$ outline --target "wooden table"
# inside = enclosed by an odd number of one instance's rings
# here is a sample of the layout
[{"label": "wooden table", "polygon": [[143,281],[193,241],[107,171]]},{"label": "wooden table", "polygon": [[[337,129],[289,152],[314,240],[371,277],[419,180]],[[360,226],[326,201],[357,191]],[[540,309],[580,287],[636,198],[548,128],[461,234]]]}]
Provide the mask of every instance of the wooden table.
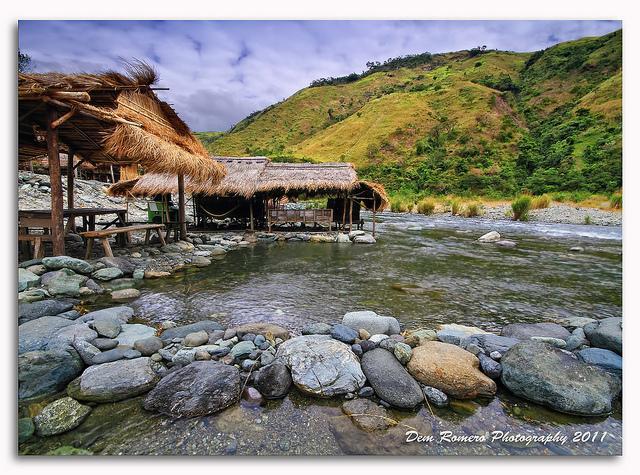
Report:
[{"label": "wooden table", "polygon": [[97,231],[89,231],[80,233],[81,236],[86,239],[87,245],[85,259],[90,259],[92,252],[94,239],[100,239],[102,243],[106,256],[113,257],[113,253],[109,243],[108,238],[113,235],[119,236],[128,234],[135,231],[146,231],[145,240],[145,245],[149,243],[150,235],[151,231],[156,231],[161,244],[164,246],[166,243],[162,234],[164,228],[164,224],[142,224],[140,225],[136,225],[119,227]]},{"label": "wooden table", "polygon": [[[68,223],[74,223],[76,218],[81,217],[83,221],[83,231],[96,231],[96,216],[102,216],[115,215],[114,219],[105,223],[98,223],[102,230],[114,225],[118,227],[126,226],[126,209],[116,208],[72,208],[63,210],[63,217],[68,219]],[[39,210],[19,210],[19,224],[20,232],[23,236],[28,234],[29,227],[40,227],[45,229],[45,234],[51,227],[51,210],[45,209]],[[127,234],[118,234],[118,244],[122,246],[126,245]],[[66,229],[69,230],[70,225],[68,224]]]}]

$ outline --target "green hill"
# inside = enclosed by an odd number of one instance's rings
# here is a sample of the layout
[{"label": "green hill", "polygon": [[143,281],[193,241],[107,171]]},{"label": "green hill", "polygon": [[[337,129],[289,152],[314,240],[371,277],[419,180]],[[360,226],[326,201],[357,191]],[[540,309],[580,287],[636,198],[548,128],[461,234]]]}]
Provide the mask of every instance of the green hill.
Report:
[{"label": "green hill", "polygon": [[355,163],[361,176],[383,182],[391,191],[418,194],[483,194],[493,196],[509,196],[526,189],[537,194],[552,191],[612,192],[622,187],[622,71],[622,33],[618,31],[607,35],[563,43],[535,53],[518,53],[486,50],[482,48],[438,55],[424,54],[392,59],[384,63],[369,63],[367,72],[336,78],[320,79],[285,100],[247,117],[226,133],[199,133],[210,152],[222,155],[267,155],[277,160],[298,161],[349,161]]}]

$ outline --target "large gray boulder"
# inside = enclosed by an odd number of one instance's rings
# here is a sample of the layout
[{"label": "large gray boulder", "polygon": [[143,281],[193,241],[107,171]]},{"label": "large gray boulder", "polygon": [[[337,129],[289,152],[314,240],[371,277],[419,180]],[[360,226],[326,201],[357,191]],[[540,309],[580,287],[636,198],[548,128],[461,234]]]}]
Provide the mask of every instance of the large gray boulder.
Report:
[{"label": "large gray boulder", "polygon": [[124,275],[132,275],[136,268],[135,264],[124,258],[120,257],[103,257],[97,260],[109,268],[116,268],[120,270]]},{"label": "large gray boulder", "polygon": [[195,417],[215,413],[231,405],[239,400],[241,386],[239,372],[235,367],[212,361],[196,361],[170,374],[161,380],[159,384],[145,397],[144,408],[151,411],[157,411],[171,416],[184,417]]},{"label": "large gray boulder", "polygon": [[163,331],[160,337],[163,341],[170,341],[175,338],[184,338],[189,334],[203,330],[209,333],[218,330],[224,330],[224,327],[218,322],[211,320],[204,320],[199,322],[192,324],[175,327]]},{"label": "large gray boulder", "polygon": [[18,323],[21,324],[46,316],[54,316],[73,309],[74,301],[72,300],[60,300],[48,299],[36,302],[19,304],[18,309]]},{"label": "large gray boulder", "polygon": [[67,256],[56,256],[52,257],[46,257],[42,259],[42,262],[48,269],[55,270],[66,268],[82,274],[89,274],[93,272],[94,268],[91,264],[83,260]]},{"label": "large gray boulder", "polygon": [[42,278],[42,282],[51,296],[68,296],[75,297],[80,295],[80,288],[84,286],[88,279],[86,276],[77,274],[72,270],[64,268],[52,273],[45,274]]},{"label": "large gray boulder", "polygon": [[31,351],[44,350],[57,331],[65,327],[76,324],[74,321],[59,317],[53,316],[46,316],[30,321],[18,326],[18,354]]},{"label": "large gray boulder", "polygon": [[74,350],[66,351],[58,350],[54,351],[31,351],[18,355],[18,399],[24,399],[53,394],[63,390],[67,384],[82,372],[83,364],[78,354]]},{"label": "large gray boulder", "polygon": [[365,353],[362,357],[362,369],[369,383],[380,398],[393,406],[403,409],[413,409],[423,401],[423,394],[419,385],[411,376],[391,352],[380,348],[377,348]]},{"label": "large gray boulder", "polygon": [[83,401],[102,402],[111,402],[125,399],[145,393],[155,386],[160,377],[152,370],[150,358],[145,357],[127,360],[125,359],[89,367],[77,378],[68,385],[67,392],[72,398]]},{"label": "large gray boulder", "polygon": [[361,369],[359,361],[348,345],[333,339],[326,335],[308,335],[294,338],[286,341],[279,346],[276,357],[281,359],[291,371],[294,384],[304,393],[319,397],[330,397],[355,391],[362,387],[366,379]]},{"label": "large gray boulder", "polygon": [[567,329],[556,323],[544,322],[546,323],[521,323],[509,324],[503,327],[501,334],[503,336],[521,340],[527,340],[533,337],[548,337],[560,339],[565,341],[570,337],[570,333]]},{"label": "large gray boulder", "polygon": [[357,311],[346,313],[343,318],[342,324],[356,331],[364,329],[372,335],[377,334],[385,334],[390,335],[395,334],[399,334],[401,329],[399,323],[396,318],[379,315],[372,311]]},{"label": "large gray boulder", "polygon": [[592,346],[611,350],[621,355],[622,353],[622,318],[616,317],[611,317],[599,321],[595,323],[591,323],[584,326],[583,329]]},{"label": "large gray boulder", "polygon": [[92,341],[98,336],[96,332],[90,328],[87,324],[73,322],[73,325],[65,326],[54,333],[48,343],[46,347],[47,350],[63,349],[67,349],[73,346],[73,341]]},{"label": "large gray boulder", "polygon": [[21,292],[31,287],[37,286],[40,281],[40,277],[32,272],[26,269],[18,268],[18,292]]},{"label": "large gray boulder", "polygon": [[503,370],[501,378],[504,385],[513,393],[524,398],[562,412],[588,416],[605,414],[611,411],[613,400],[619,395],[621,388],[620,380],[596,367],[585,363],[569,353],[542,342],[524,341],[512,347],[501,360]]}]

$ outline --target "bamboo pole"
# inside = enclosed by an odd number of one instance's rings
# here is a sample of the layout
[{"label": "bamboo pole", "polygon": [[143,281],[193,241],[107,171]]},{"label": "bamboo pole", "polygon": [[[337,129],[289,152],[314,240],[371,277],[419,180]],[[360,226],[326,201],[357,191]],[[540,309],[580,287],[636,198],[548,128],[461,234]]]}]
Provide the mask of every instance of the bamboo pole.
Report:
[{"label": "bamboo pole", "polygon": [[183,240],[187,237],[186,225],[185,194],[184,175],[179,173],[178,178],[178,195],[180,234],[180,239]]},{"label": "bamboo pole", "polygon": [[58,137],[57,129],[53,128],[52,124],[58,117],[57,111],[52,107],[48,107],[47,145],[47,149],[50,179],[51,193],[51,227],[53,250],[53,256],[65,254],[64,234],[63,223],[63,195],[61,177]]}]

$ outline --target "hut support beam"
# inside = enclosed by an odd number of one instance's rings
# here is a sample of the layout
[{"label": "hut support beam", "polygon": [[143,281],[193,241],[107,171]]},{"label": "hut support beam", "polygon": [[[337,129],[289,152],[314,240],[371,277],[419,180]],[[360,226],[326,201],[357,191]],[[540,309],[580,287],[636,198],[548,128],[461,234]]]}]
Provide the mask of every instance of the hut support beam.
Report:
[{"label": "hut support beam", "polygon": [[179,217],[180,235],[180,239],[183,240],[187,238],[186,223],[185,195],[184,174],[178,174],[178,195]]},{"label": "hut support beam", "polygon": [[254,230],[254,220],[253,205],[253,201],[252,198],[249,202],[250,222],[250,231],[253,232]]},{"label": "hut support beam", "polygon": [[342,223],[341,222],[343,232],[346,228],[346,216],[347,200],[346,195],[343,200],[343,204]]},{"label": "hut support beam", "polygon": [[[67,170],[67,209],[74,209],[74,188],[75,170],[73,164],[74,157],[74,153],[73,149],[69,149],[68,153]],[[71,231],[75,231],[75,218],[69,217],[66,228],[67,232]]]},{"label": "hut support beam", "polygon": [[50,176],[51,196],[51,228],[53,251],[54,256],[65,254],[63,218],[63,195],[61,177],[58,136],[58,130],[52,126],[58,116],[57,111],[52,107],[48,107],[47,136],[47,151]]},{"label": "hut support beam", "polygon": [[349,232],[353,231],[352,230],[353,218],[353,199],[351,196],[349,199]]},{"label": "hut support beam", "polygon": [[375,194],[374,192],[373,199],[373,204],[372,215],[373,213],[372,222],[372,236],[375,238],[376,217],[376,199]]}]

